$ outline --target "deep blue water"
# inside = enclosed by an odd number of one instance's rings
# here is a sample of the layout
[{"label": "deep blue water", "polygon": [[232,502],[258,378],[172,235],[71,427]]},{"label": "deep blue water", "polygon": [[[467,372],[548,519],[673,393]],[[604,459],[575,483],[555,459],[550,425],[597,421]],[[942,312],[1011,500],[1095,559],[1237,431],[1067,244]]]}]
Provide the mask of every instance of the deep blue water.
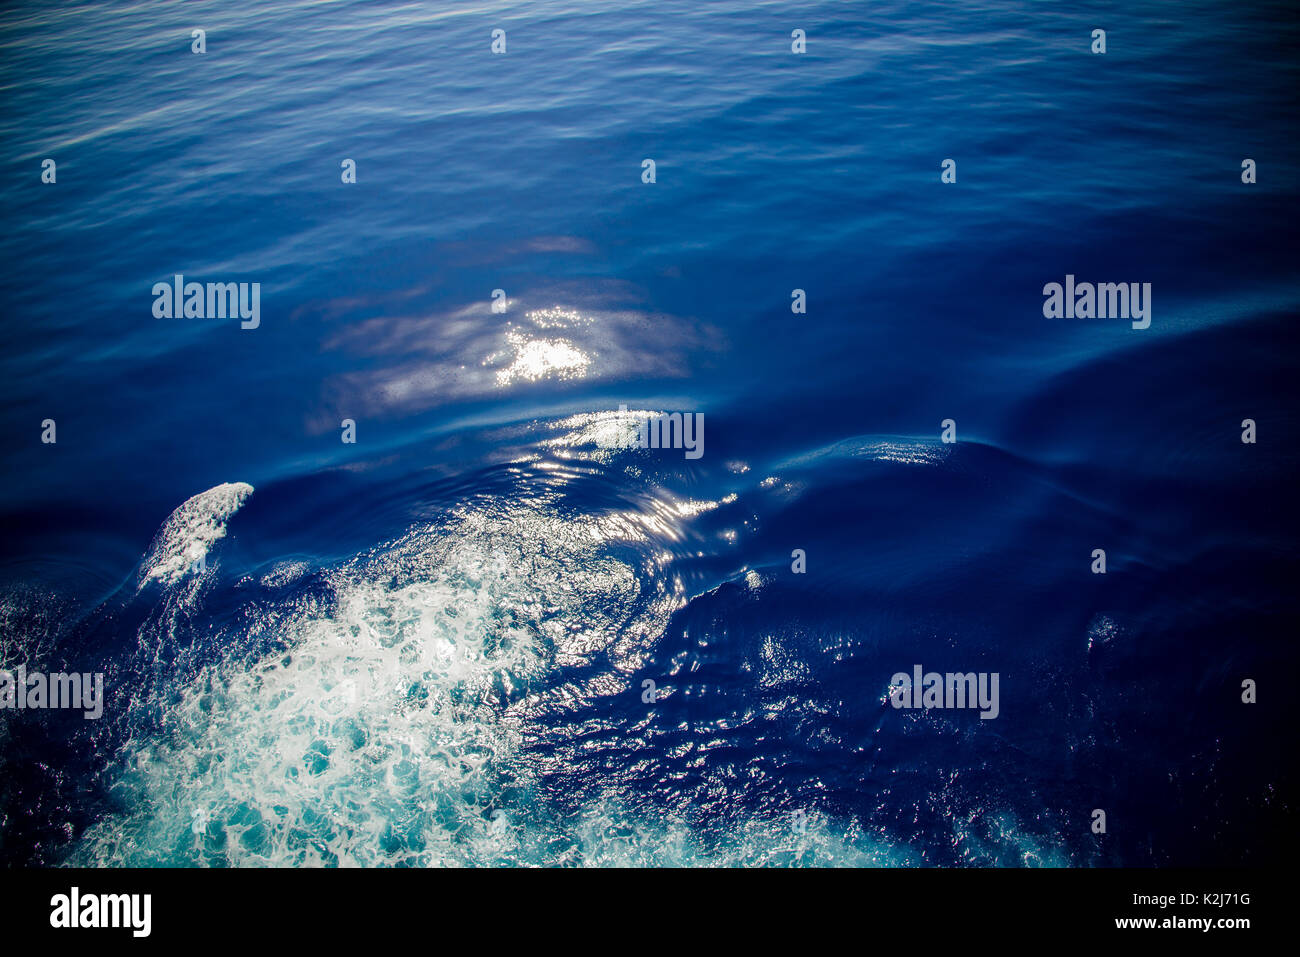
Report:
[{"label": "deep blue water", "polygon": [[[0,657],[5,667],[105,673],[105,715],[0,711],[0,863],[16,864],[873,864],[1129,866],[1259,864],[1293,857],[1296,780],[1290,721],[1297,673],[1297,307],[1297,21],[1289,3],[658,2],[442,3],[9,4],[0,15],[0,338]],[[1000,712],[892,709],[888,682],[913,668],[1000,674]],[[1152,324],[1043,317],[1045,283],[1150,282]],[[187,280],[261,283],[260,322],[153,316],[153,284]],[[603,447],[629,419],[619,410],[703,413],[704,453]],[[1092,29],[1108,31],[1105,55],[1090,53]]]}]

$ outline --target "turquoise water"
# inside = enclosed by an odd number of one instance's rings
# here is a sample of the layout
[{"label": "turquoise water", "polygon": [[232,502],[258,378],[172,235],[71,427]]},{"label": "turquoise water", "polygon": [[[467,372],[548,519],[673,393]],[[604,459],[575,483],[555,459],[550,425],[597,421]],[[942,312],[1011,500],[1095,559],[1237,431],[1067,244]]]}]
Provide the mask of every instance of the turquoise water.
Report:
[{"label": "turquoise water", "polygon": [[[0,15],[1,248],[0,407],[4,465],[0,599],[3,664],[106,673],[105,718],[0,712],[0,859],[6,864],[354,865],[539,864],[1189,865],[1273,861],[1287,852],[1295,766],[1276,738],[1295,665],[1296,477],[1296,19],[1286,4],[720,3],[246,3],[10,5]],[[1000,674],[1000,714],[890,708],[890,677],[920,662],[927,670]],[[260,283],[259,321],[154,316],[154,286],[180,274],[190,281]],[[1151,322],[1044,318],[1044,284],[1149,282]],[[625,448],[639,413],[701,413],[704,451]],[[1240,703],[1245,678],[1262,683],[1258,705]]]}]

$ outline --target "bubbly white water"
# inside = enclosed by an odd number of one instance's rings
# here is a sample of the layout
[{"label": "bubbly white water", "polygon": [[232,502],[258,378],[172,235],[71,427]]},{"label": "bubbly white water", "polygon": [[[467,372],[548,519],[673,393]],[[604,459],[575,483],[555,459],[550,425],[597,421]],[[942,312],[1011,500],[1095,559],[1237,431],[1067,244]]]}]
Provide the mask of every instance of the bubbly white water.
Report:
[{"label": "bubbly white water", "polygon": [[[558,519],[544,502],[492,511],[466,509],[441,525],[416,527],[403,537],[331,572],[337,600],[327,615],[311,602],[278,611],[288,652],[253,664],[232,658],[207,668],[175,693],[165,738],[130,739],[118,756],[123,771],[115,786],[126,812],[108,817],[86,832],[80,858],[94,864],[194,863],[248,865],[424,865],[484,862],[550,852],[549,844],[524,852],[513,836],[528,813],[533,782],[514,762],[531,680],[562,664],[579,664],[601,651],[633,670],[647,633],[656,633],[680,597],[642,582],[628,565],[598,552],[612,536],[629,543],[640,536],[626,522]],[[191,555],[184,542],[213,540],[218,515],[228,515],[245,494],[224,486],[225,494],[196,496],[168,520],[147,577],[167,577]],[[157,640],[142,632],[142,647]]]},{"label": "bubbly white water", "polygon": [[188,499],[171,514],[155,537],[141,566],[139,589],[152,581],[174,584],[182,579],[194,564],[205,557],[214,543],[225,536],[227,522],[253,491],[253,487],[244,482],[222,484]]},{"label": "bubbly white water", "polygon": [[[143,710],[165,701],[166,727],[128,737],[113,757],[110,785],[117,808],[85,831],[69,863],[85,865],[182,866],[766,865],[865,866],[924,863],[908,849],[854,823],[825,820],[814,810],[795,828],[788,810],[777,809],[720,833],[700,834],[667,812],[648,817],[610,791],[585,795],[578,812],[562,812],[546,799],[542,765],[528,760],[523,741],[539,733],[543,699],[558,692],[542,680],[564,666],[579,676],[559,693],[593,696],[635,693],[639,667],[685,597],[669,566],[657,565],[650,532],[665,534],[664,522],[688,521],[699,509],[677,507],[589,516],[561,516],[550,493],[513,502],[469,505],[327,571],[335,599],[291,597],[272,610],[283,650],[252,661],[234,650],[190,679],[151,691],[132,705]],[[250,487],[222,486],[190,500],[167,520],[144,567],[166,582],[193,542],[214,542]],[[954,819],[954,835],[975,863],[986,862],[1006,840],[1023,848],[1026,864],[1049,859],[1007,819],[993,838],[975,824]],[[138,643],[146,656],[185,616],[161,615],[142,626]],[[259,576],[264,585],[282,588],[306,576],[302,562],[280,562]],[[761,649],[770,680],[799,673],[799,664],[772,645]],[[216,647],[240,648],[239,634],[213,635]],[[745,584],[760,588],[762,577],[750,571]]]}]

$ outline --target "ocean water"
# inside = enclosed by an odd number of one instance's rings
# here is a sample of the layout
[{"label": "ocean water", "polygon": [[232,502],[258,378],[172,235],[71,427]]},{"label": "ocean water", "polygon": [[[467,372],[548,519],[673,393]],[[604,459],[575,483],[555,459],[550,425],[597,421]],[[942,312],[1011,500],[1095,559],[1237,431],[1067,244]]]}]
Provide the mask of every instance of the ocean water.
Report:
[{"label": "ocean water", "polygon": [[[4,865],[373,866],[489,865],[1130,866],[1264,864],[1294,857],[1296,777],[1289,721],[1297,671],[1297,464],[1297,17],[1289,3],[812,2],[240,3],[8,3],[0,14],[0,338],[0,664],[105,675],[104,714],[0,710],[0,860]],[[999,713],[891,707],[891,675],[924,670],[999,674]],[[1118,319],[1045,318],[1043,287],[1077,281],[1151,283],[1149,329]],[[260,283],[260,322],[154,316],[154,284],[186,280]],[[703,451],[627,447],[641,415],[700,413]]]}]

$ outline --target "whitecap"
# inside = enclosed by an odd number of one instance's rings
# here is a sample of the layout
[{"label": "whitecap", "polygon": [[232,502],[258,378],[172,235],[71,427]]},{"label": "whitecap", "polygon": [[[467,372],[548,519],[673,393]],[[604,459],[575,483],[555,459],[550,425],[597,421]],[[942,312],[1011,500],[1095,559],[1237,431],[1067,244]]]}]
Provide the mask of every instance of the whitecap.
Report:
[{"label": "whitecap", "polygon": [[224,483],[188,499],[171,514],[156,535],[142,564],[138,589],[155,580],[170,585],[180,581],[194,565],[204,559],[214,543],[225,536],[227,522],[254,490],[247,482]]}]

